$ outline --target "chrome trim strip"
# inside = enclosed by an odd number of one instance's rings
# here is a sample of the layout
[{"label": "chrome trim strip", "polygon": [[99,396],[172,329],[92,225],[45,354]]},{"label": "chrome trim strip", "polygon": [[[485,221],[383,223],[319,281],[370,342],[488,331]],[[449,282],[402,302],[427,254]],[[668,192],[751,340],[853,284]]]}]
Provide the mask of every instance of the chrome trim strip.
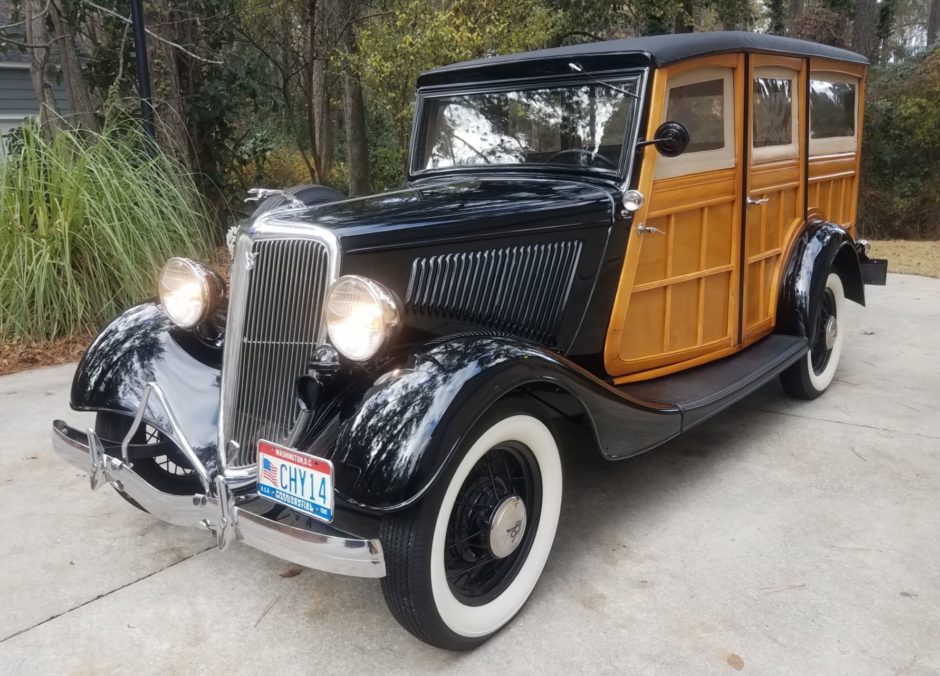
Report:
[{"label": "chrome trim strip", "polygon": [[[338,240],[330,230],[312,224],[285,219],[286,209],[264,214],[238,233],[232,263],[232,285],[229,292],[229,310],[222,366],[217,453],[222,471],[231,484],[244,485],[256,479],[257,470],[252,466],[228,467],[230,437],[233,429],[233,407],[237,399],[239,383],[238,376],[242,358],[242,338],[244,334],[249,286],[248,275],[241,273],[248,261],[254,242],[261,240],[279,239],[312,240],[324,246],[327,253],[324,297],[321,301],[319,312],[323,311],[326,289],[339,277],[340,255]],[[326,327],[321,318],[316,335],[316,343],[323,344],[326,340]]]},{"label": "chrome trim strip", "polygon": [[109,483],[132,499],[154,516],[171,524],[189,527],[204,527],[216,535],[219,549],[225,549],[235,540],[269,554],[309,568],[358,577],[381,578],[387,573],[380,540],[345,537],[300,528],[266,518],[235,505],[234,494],[222,476],[217,476],[215,482],[216,496],[199,494],[187,496],[170,495],[157,490],[137,474],[123,460],[104,453],[99,440],[93,430],[83,433],[67,425],[63,420],[53,422],[52,441],[55,452],[72,465],[93,475],[93,488]]}]

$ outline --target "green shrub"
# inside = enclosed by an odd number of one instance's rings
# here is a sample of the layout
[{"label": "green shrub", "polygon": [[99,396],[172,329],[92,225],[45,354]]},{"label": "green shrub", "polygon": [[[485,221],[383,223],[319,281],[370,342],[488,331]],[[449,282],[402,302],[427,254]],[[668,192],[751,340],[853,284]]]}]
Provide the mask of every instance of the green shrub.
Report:
[{"label": "green shrub", "polygon": [[862,180],[860,193],[859,224],[862,235],[876,239],[940,239],[940,106],[940,49],[934,49],[923,56],[871,68],[866,94],[865,125],[862,152]]},{"label": "green shrub", "polygon": [[28,125],[18,132],[0,161],[0,340],[43,340],[95,328],[129,305],[154,294],[156,278],[163,262],[172,255],[207,256],[212,250],[206,208],[189,173],[173,159],[151,149],[135,124],[126,120],[109,123],[101,134],[91,138],[72,131],[61,131],[49,142],[36,125]]}]

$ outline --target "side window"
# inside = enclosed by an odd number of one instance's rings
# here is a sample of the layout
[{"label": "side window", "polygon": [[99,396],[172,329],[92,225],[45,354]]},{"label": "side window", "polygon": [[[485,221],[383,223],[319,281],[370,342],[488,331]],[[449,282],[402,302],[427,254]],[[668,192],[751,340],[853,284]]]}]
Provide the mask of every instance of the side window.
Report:
[{"label": "side window", "polygon": [[731,68],[709,68],[682,74],[670,79],[663,122],[668,120],[680,122],[688,128],[690,137],[689,147],[683,154],[675,158],[657,157],[655,178],[665,178],[725,168],[734,167],[734,110],[732,72]]},{"label": "side window", "polygon": [[845,75],[822,73],[813,73],[810,83],[810,155],[817,155],[844,152],[854,152],[857,148],[857,102],[858,80]]},{"label": "side window", "polygon": [[755,74],[752,92],[752,130],[751,143],[754,161],[763,161],[796,157],[799,152],[797,98],[797,73],[791,70],[775,68],[758,68]]}]

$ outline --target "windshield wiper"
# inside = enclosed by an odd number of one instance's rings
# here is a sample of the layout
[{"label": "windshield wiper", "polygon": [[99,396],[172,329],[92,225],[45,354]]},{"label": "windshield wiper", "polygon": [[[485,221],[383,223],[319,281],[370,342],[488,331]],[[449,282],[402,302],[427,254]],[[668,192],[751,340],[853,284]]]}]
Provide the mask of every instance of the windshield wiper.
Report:
[{"label": "windshield wiper", "polygon": [[[595,83],[638,100],[640,99],[639,95],[607,82],[589,74],[588,77]],[[571,70],[578,73],[583,73],[584,71],[583,67],[579,64],[575,62],[569,62],[568,65]]]}]

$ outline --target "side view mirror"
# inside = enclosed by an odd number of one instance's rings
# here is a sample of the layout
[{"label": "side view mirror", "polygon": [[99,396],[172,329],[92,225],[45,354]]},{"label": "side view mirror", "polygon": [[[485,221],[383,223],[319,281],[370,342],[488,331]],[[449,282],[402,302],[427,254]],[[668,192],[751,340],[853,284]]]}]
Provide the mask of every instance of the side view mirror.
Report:
[{"label": "side view mirror", "polygon": [[688,129],[681,123],[674,121],[667,121],[658,127],[652,140],[640,142],[637,146],[655,145],[659,153],[666,157],[675,157],[683,153],[687,148],[690,141],[690,137]]}]

